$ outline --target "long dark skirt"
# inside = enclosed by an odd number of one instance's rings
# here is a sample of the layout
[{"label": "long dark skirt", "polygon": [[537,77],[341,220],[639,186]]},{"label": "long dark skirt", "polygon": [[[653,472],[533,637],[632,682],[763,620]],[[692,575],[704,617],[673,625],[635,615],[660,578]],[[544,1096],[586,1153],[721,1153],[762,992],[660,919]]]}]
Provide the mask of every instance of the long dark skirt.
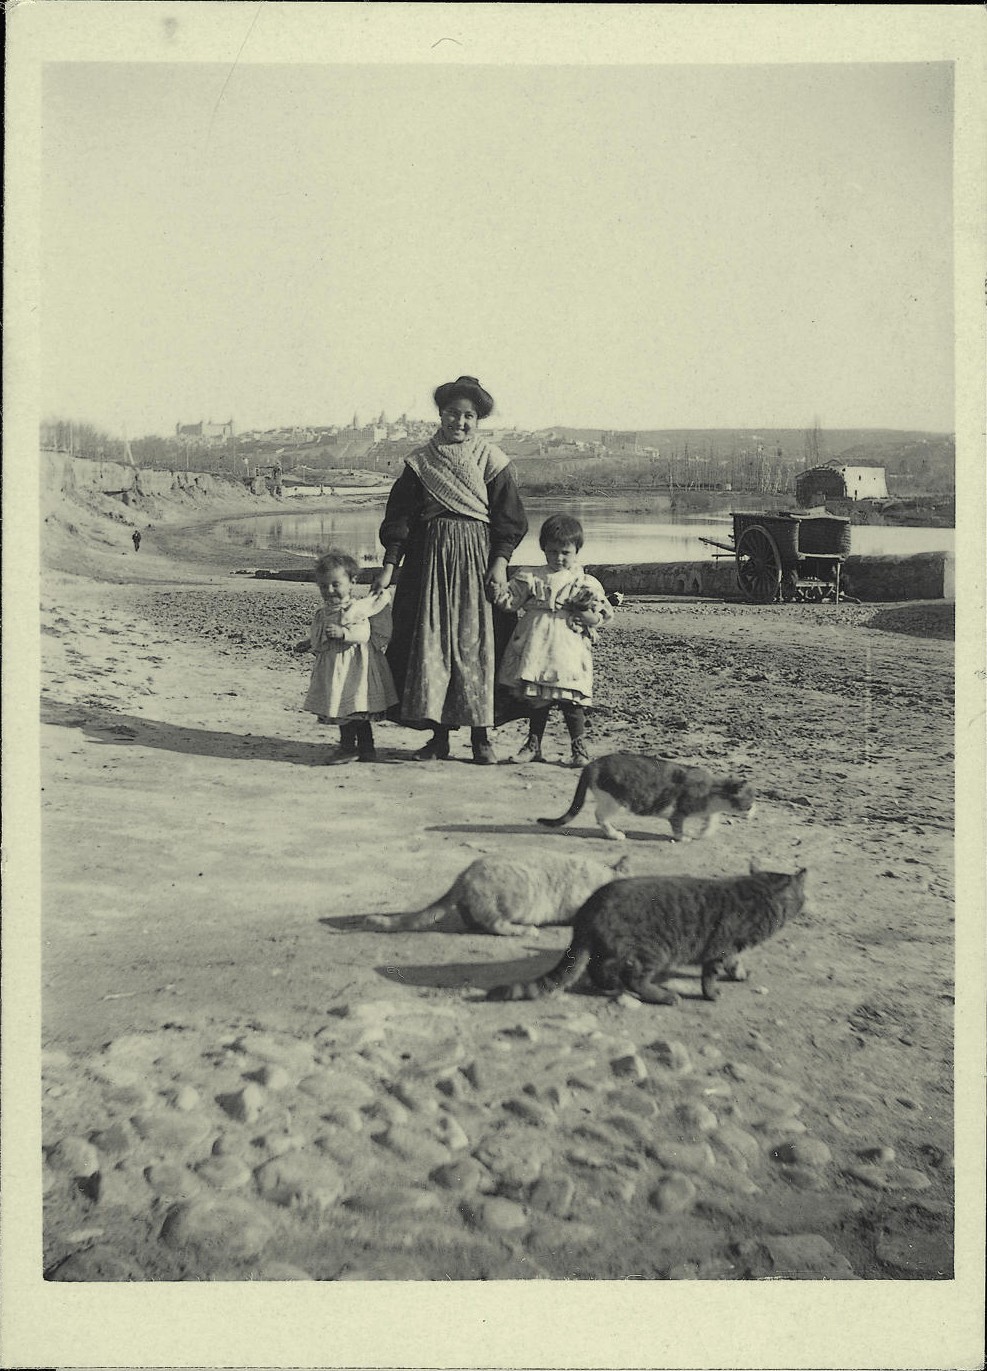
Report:
[{"label": "long dark skirt", "polygon": [[440,517],[426,522],[418,535],[409,541],[394,598],[392,636],[387,655],[400,702],[391,715],[411,727],[488,727],[501,720],[495,706],[495,678],[500,658],[516,622],[515,616],[493,611],[483,592],[489,556],[489,528],[478,521]]}]

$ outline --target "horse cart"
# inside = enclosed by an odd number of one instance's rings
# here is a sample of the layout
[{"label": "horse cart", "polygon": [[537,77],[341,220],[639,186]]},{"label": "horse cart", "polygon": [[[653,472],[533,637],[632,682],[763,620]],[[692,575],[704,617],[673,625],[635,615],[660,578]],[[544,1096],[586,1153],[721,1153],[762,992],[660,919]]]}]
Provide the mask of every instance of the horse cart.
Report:
[{"label": "horse cart", "polygon": [[749,601],[764,604],[783,602],[841,602],[841,566],[850,551],[850,520],[842,517],[807,513],[763,513],[746,511],[733,513],[733,543],[723,543],[707,538],[702,541],[722,550],[719,555],[731,555],[735,559],[739,588]]}]

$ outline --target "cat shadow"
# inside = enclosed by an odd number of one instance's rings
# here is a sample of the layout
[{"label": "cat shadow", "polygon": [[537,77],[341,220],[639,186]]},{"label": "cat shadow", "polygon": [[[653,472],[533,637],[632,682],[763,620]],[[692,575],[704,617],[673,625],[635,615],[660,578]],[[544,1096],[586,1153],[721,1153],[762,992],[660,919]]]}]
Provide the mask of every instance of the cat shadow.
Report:
[{"label": "cat shadow", "polygon": [[[98,746],[139,747],[164,750],[184,754],[233,760],[266,761],[313,767],[328,766],[327,755],[334,746],[334,740],[327,739],[326,743],[310,743],[259,735],[235,733],[174,724],[119,712],[101,704],[85,703],[72,704],[45,698],[41,706],[41,723],[79,729],[88,740]],[[378,765],[400,764],[400,756],[386,757],[378,754]]]},{"label": "cat shadow", "polygon": [[478,834],[500,834],[518,836],[535,836],[544,831],[538,828],[533,824],[444,824],[426,827],[425,831],[430,832],[473,835]]},{"label": "cat shadow", "polygon": [[[474,990],[483,995],[493,987],[504,984],[537,979],[559,964],[561,951],[557,948],[551,951],[547,949],[527,958],[494,963],[449,963],[440,965],[428,964],[403,966],[379,965],[374,968],[378,975],[398,985],[444,989]],[[677,968],[668,977],[669,986],[686,1002],[706,1002],[701,990],[699,973]],[[610,998],[589,985],[571,988],[567,993],[603,1000]],[[661,1010],[662,1006],[641,1005]]]},{"label": "cat shadow", "polygon": [[535,956],[494,963],[459,963],[404,965],[382,964],[374,968],[377,974],[390,981],[401,985],[445,989],[472,989],[484,992],[497,985],[518,980],[534,979],[544,974],[558,963],[561,955],[559,949],[546,949]]},{"label": "cat shadow", "polygon": [[[431,826],[424,831],[455,834],[498,834],[529,837],[538,836],[600,841],[616,848],[617,844],[604,837],[598,827],[588,828],[576,828],[568,827],[562,830],[551,829],[532,820],[531,824],[448,824]],[[643,831],[628,831],[625,835],[629,841],[668,843],[672,841],[670,835]]]}]

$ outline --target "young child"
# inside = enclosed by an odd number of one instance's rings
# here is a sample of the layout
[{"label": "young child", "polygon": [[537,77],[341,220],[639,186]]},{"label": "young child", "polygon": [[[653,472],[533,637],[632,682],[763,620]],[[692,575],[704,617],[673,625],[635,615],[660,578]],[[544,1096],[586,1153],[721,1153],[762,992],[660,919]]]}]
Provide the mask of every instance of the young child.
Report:
[{"label": "young child", "polygon": [[310,685],[302,708],[320,716],[320,721],[340,724],[340,746],[331,760],[370,762],[377,760],[371,721],[381,718],[398,699],[384,652],[388,635],[374,617],[389,608],[392,592],[387,590],[358,599],[352,594],[359,565],[351,555],[338,550],[330,550],[316,563],[315,579],[324,605],[315,612],[310,637],[294,645],[294,653],[315,653]]},{"label": "young child", "polygon": [[538,537],[547,565],[514,575],[497,601],[502,608],[521,611],[519,623],[505,652],[498,680],[529,704],[529,736],[514,761],[542,761],[541,744],[551,707],[557,704],[563,714],[571,742],[571,765],[581,767],[590,761],[585,745],[585,707],[592,702],[592,650],[596,627],[610,619],[613,613],[601,584],[582,570],[577,557],[583,544],[583,530],[578,520],[566,515],[553,515],[544,521]]}]

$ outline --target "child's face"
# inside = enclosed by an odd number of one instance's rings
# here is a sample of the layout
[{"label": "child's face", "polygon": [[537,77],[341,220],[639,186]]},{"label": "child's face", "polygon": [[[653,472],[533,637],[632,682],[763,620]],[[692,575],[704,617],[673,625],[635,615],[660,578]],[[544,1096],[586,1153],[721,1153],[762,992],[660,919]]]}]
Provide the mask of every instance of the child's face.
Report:
[{"label": "child's face", "polygon": [[336,566],[317,579],[317,584],[324,603],[330,606],[338,605],[349,598],[352,588],[351,578],[344,568]]},{"label": "child's face", "polygon": [[544,550],[547,564],[552,571],[566,570],[570,569],[577,564],[578,550],[572,540],[566,541],[551,541],[547,542]]}]

